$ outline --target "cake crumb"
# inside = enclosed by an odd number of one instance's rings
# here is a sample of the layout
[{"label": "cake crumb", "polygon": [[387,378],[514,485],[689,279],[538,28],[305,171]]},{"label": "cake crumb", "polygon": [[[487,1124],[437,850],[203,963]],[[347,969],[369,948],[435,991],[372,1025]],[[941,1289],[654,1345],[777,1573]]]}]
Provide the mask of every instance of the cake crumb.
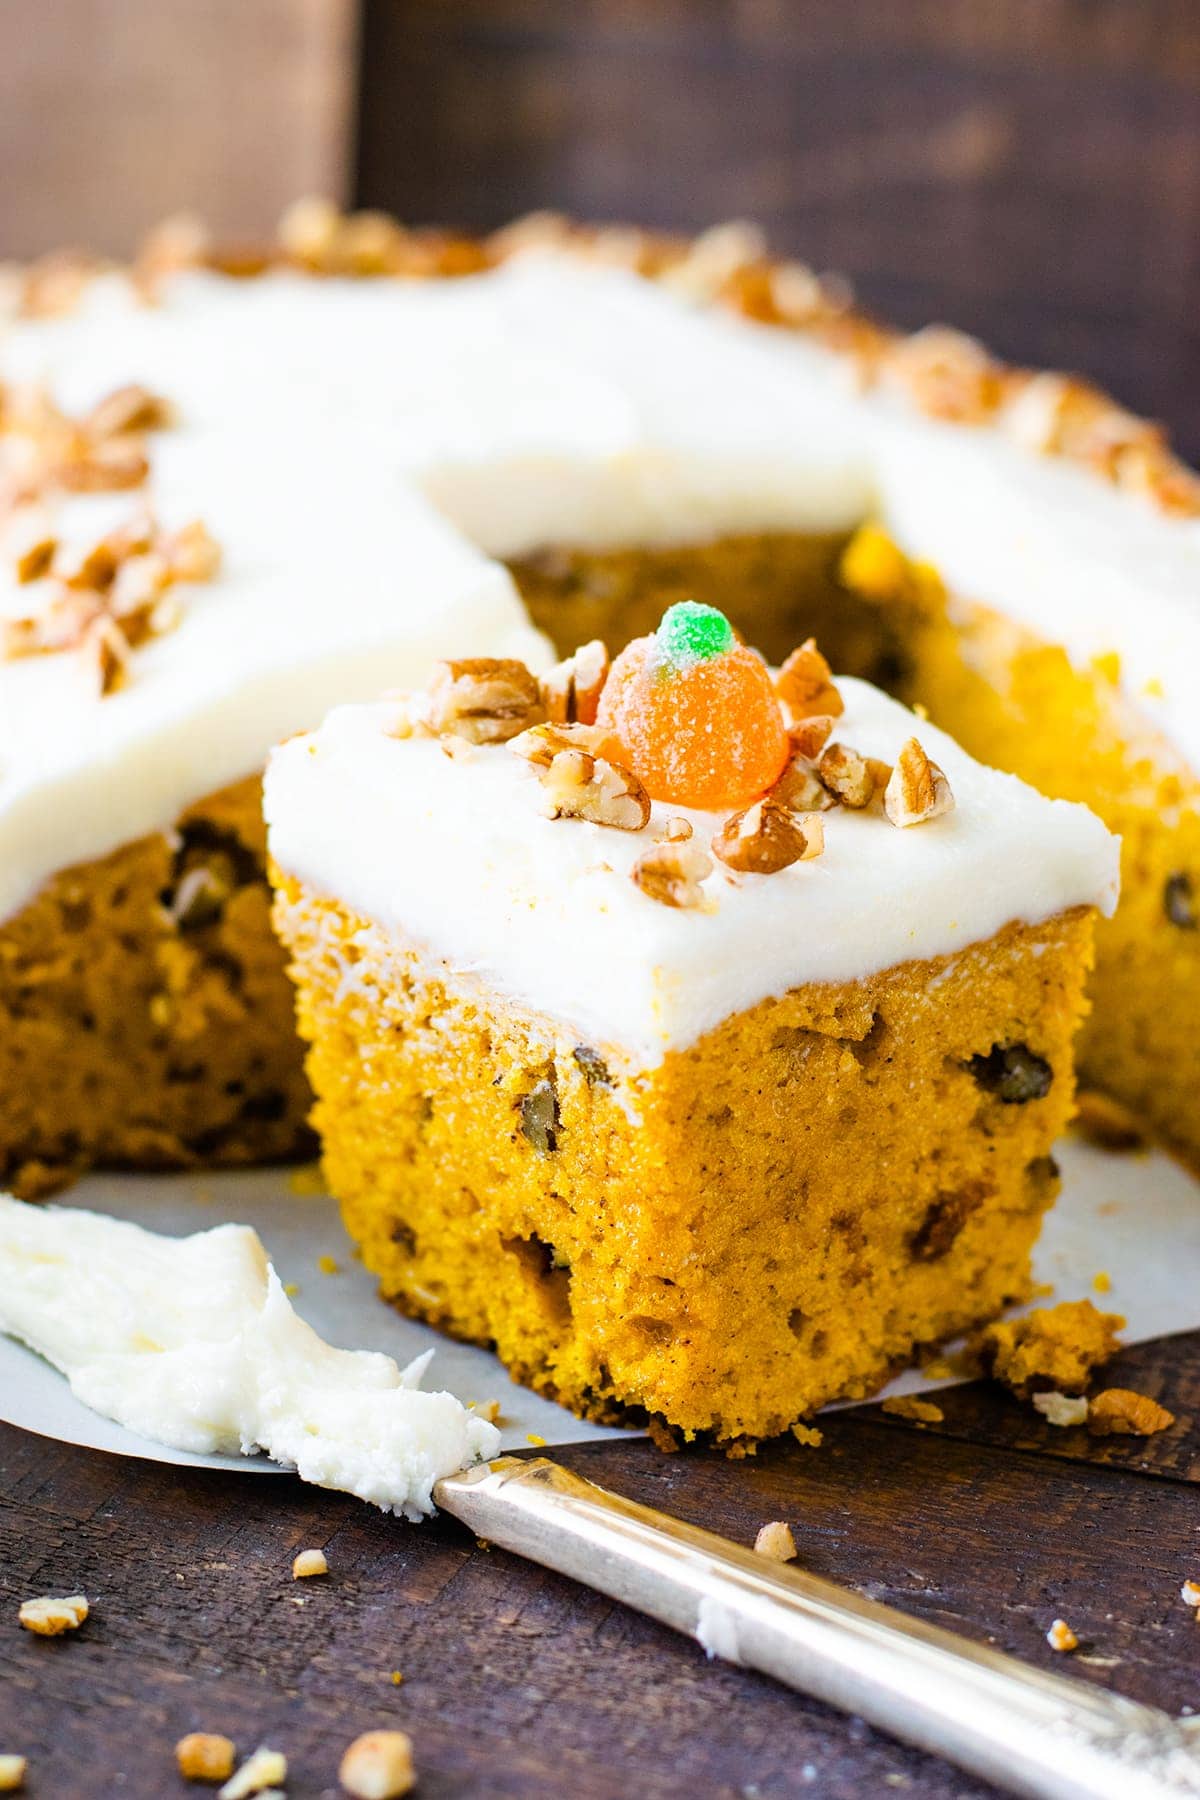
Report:
[{"label": "cake crumb", "polygon": [[251,1796],[263,1795],[269,1790],[281,1788],[287,1780],[287,1761],[282,1753],[263,1747],[253,1753],[219,1791],[218,1800],[250,1800]]},{"label": "cake crumb", "polygon": [[23,1788],[28,1768],[27,1757],[15,1754],[0,1754],[0,1792],[14,1792]]},{"label": "cake crumb", "polygon": [[1112,1288],[1112,1278],[1108,1272],[1100,1270],[1093,1277],[1092,1286],[1094,1291],[1102,1295],[1109,1293]]},{"label": "cake crumb", "polygon": [[1082,1396],[1071,1396],[1052,1390],[1032,1395],[1032,1403],[1036,1411],[1040,1413],[1051,1426],[1069,1428],[1085,1424],[1088,1416],[1088,1401]]},{"label": "cake crumb", "polygon": [[325,1275],[335,1275],[340,1273],[340,1265],[332,1255],[327,1253],[320,1256],[317,1263],[319,1271]]},{"label": "cake crumb", "polygon": [[180,1775],[187,1781],[216,1783],[227,1781],[233,1772],[236,1759],[236,1748],[232,1740],[220,1734],[193,1732],[180,1739],[175,1746],[175,1755]]},{"label": "cake crumb", "polygon": [[345,1751],[339,1769],[339,1780],[345,1791],[357,1800],[397,1800],[411,1790],[416,1779],[411,1740],[406,1733],[395,1730],[375,1730],[361,1735]]},{"label": "cake crumb", "polygon": [[1121,1388],[1111,1388],[1103,1391],[1091,1400],[1088,1413],[1088,1430],[1092,1436],[1126,1435],[1150,1436],[1175,1424],[1175,1416],[1148,1396]]},{"label": "cake crumb", "polygon": [[997,1321],[975,1334],[971,1341],[978,1350],[985,1372],[1023,1399],[1038,1390],[1053,1389],[1066,1394],[1082,1393],[1093,1369],[1111,1359],[1120,1345],[1116,1334],[1126,1323],[1122,1316],[1099,1311],[1088,1299],[1035,1310],[1019,1319]]},{"label": "cake crumb", "polygon": [[1200,1610],[1200,1581],[1188,1578],[1184,1581],[1180,1590],[1180,1597],[1184,1604]]},{"label": "cake crumb", "polygon": [[755,1552],[769,1559],[787,1563],[797,1558],[797,1551],[792,1531],[786,1522],[774,1521],[764,1524],[758,1531],[754,1545]]},{"label": "cake crumb", "polygon": [[402,1685],[404,1680],[404,1674],[399,1670],[392,1670],[390,1678],[393,1686],[398,1687]]},{"label": "cake crumb", "polygon": [[1069,1625],[1062,1618],[1056,1618],[1046,1634],[1047,1641],[1052,1649],[1060,1653],[1070,1653],[1078,1647],[1078,1638]]},{"label": "cake crumb", "polygon": [[297,1554],[292,1565],[292,1574],[294,1579],[303,1579],[327,1575],[328,1571],[328,1563],[324,1551],[320,1549],[308,1549]]},{"label": "cake crumb", "polygon": [[1135,1114],[1110,1096],[1091,1090],[1084,1090],[1077,1095],[1074,1125],[1080,1134],[1101,1147],[1112,1150],[1128,1150],[1140,1147],[1145,1142],[1145,1134]]},{"label": "cake crumb", "polygon": [[791,1428],[791,1433],[797,1443],[805,1447],[814,1448],[820,1448],[824,1441],[823,1432],[818,1428],[801,1423],[796,1423]]},{"label": "cake crumb", "polygon": [[526,1440],[529,1444],[538,1447],[545,1447],[547,1442],[546,1438],[542,1435],[537,1433],[526,1433]]},{"label": "cake crumb", "polygon": [[19,1608],[19,1623],[26,1629],[38,1635],[57,1636],[77,1629],[88,1618],[89,1608],[88,1602],[82,1594],[62,1598],[40,1597],[25,1601]]},{"label": "cake crumb", "polygon": [[939,1406],[913,1395],[905,1395],[888,1398],[881,1403],[881,1410],[885,1413],[919,1423],[940,1423],[944,1421],[944,1412]]},{"label": "cake crumb", "polygon": [[472,1403],[476,1415],[493,1424],[497,1424],[502,1416],[500,1402],[494,1398],[482,1402]]}]

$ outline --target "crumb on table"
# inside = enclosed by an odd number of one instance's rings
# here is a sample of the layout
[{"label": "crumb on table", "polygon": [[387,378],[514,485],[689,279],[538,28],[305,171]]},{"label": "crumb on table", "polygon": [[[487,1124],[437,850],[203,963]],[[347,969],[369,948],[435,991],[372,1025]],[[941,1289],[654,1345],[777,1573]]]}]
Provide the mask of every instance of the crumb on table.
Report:
[{"label": "crumb on table", "polygon": [[1066,1394],[1081,1394],[1093,1369],[1111,1359],[1119,1347],[1117,1334],[1126,1322],[1122,1316],[1099,1311],[1089,1299],[1038,1309],[1018,1319],[995,1321],[972,1338],[986,1373],[1023,1399],[1040,1390],[1053,1389]]},{"label": "crumb on table", "polygon": [[772,1521],[763,1525],[757,1533],[754,1545],[755,1552],[767,1558],[781,1562],[788,1562],[796,1559],[797,1551],[792,1531],[786,1522]]},{"label": "crumb on table", "polygon": [[282,1788],[287,1778],[287,1761],[283,1753],[263,1747],[253,1753],[219,1791],[218,1800],[250,1800],[251,1796],[263,1794],[269,1790]]},{"label": "crumb on table", "polygon": [[1055,1390],[1033,1394],[1032,1405],[1050,1425],[1061,1428],[1069,1428],[1085,1424],[1088,1416],[1088,1401],[1084,1396],[1067,1395]]},{"label": "crumb on table", "polygon": [[922,1424],[943,1422],[945,1414],[940,1406],[913,1395],[892,1396],[881,1403],[881,1410],[885,1413]]},{"label": "crumb on table", "polygon": [[812,1448],[820,1448],[824,1441],[823,1432],[818,1428],[801,1423],[796,1423],[791,1428],[791,1433],[796,1442],[802,1446]]},{"label": "crumb on table", "polygon": [[1166,1429],[1175,1423],[1175,1416],[1150,1397],[1131,1390],[1115,1387],[1104,1390],[1090,1401],[1088,1415],[1088,1431],[1094,1436],[1126,1435],[1149,1436]]},{"label": "crumb on table", "polygon": [[26,1629],[38,1635],[57,1636],[77,1629],[88,1618],[89,1604],[83,1594],[59,1598],[41,1597],[27,1600],[19,1607],[19,1623]]},{"label": "crumb on table", "polygon": [[1047,1641],[1052,1649],[1061,1653],[1069,1653],[1078,1647],[1078,1638],[1069,1625],[1062,1618],[1055,1618],[1046,1634]]},{"label": "crumb on table", "polygon": [[411,1740],[405,1732],[394,1730],[374,1730],[361,1735],[346,1750],[339,1768],[339,1781],[346,1792],[357,1800],[397,1800],[411,1790],[416,1779]]},{"label": "crumb on table", "polygon": [[292,1565],[292,1574],[294,1579],[302,1579],[323,1576],[328,1573],[328,1562],[324,1551],[320,1549],[308,1549],[297,1554]]},{"label": "crumb on table", "polygon": [[175,1746],[175,1755],[180,1775],[186,1780],[200,1782],[226,1782],[233,1772],[236,1758],[236,1748],[232,1740],[220,1734],[193,1732],[180,1739]]}]

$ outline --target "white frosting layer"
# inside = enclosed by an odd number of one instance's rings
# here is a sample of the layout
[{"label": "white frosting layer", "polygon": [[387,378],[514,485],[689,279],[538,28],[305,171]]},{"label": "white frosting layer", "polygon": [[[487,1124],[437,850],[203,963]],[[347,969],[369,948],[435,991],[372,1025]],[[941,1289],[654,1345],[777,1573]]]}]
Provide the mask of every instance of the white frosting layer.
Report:
[{"label": "white frosting layer", "polygon": [[[129,688],[99,700],[72,653],[0,666],[0,919],[17,910],[53,871],[170,824],[188,802],[255,769],[281,735],[311,726],[329,705],[421,679],[436,654],[546,654],[526,625],[508,574],[492,560],[556,541],[590,546],[694,540],[734,531],[845,527],[877,506],[907,547],[940,563],[953,584],[1062,639],[1076,657],[1118,648],[1133,692],[1152,677],[1165,689],[1153,707],[1185,753],[1200,761],[1200,713],[1192,693],[1200,655],[1200,523],[1164,518],[1079,471],[1015,448],[991,429],[945,426],[852,388],[843,360],[796,336],[700,310],[634,276],[561,258],[536,256],[483,276],[443,284],[319,281],[281,274],[246,283],[205,274],[179,277],[156,309],[141,307],[119,277],[96,282],[78,315],[19,326],[0,344],[0,380],[43,379],[71,412],[136,379],[174,403],[179,426],[153,438],[151,499],[167,526],[202,517],[226,553],[220,578],[190,593],[181,628],[136,654]],[[70,500],[57,523],[68,540],[86,540],[131,511],[134,496]],[[0,555],[0,611],[26,612],[32,590],[15,587],[10,558]]]},{"label": "white frosting layer", "polygon": [[697,842],[706,846],[722,817],[655,804],[649,826],[640,834],[542,816],[540,781],[526,763],[506,747],[481,747],[450,758],[437,740],[388,736],[397,703],[336,709],[317,733],[294,739],[271,754],[264,793],[272,853],[281,868],[384,928],[425,945],[454,975],[470,975],[640,1066],[652,1066],[736,1012],[806,982],[851,980],[914,958],[942,956],[989,937],[1013,919],[1036,923],[1077,904],[1116,905],[1118,843],[1086,808],[1041,797],[1019,780],[975,763],[947,737],[864,682],[839,682],[847,706],[835,739],[890,762],[913,731],[950,778],[957,809],[923,825],[898,830],[878,811],[824,813],[824,855],[768,876],[734,875],[719,863],[705,884],[712,910],[678,910],[647,898],[629,877],[633,863],[673,815],[691,818]]},{"label": "white frosting layer", "polygon": [[232,1223],[176,1240],[88,1211],[29,1205],[0,1194],[0,1330],[21,1340],[63,1372],[77,1397],[92,1409],[155,1441],[196,1453],[247,1453],[259,1448],[317,1485],[346,1491],[412,1519],[432,1511],[431,1488],[438,1479],[498,1450],[499,1432],[447,1393],[423,1393],[418,1386],[432,1351],[403,1371],[385,1354],[333,1349],[294,1313],[255,1231]]}]

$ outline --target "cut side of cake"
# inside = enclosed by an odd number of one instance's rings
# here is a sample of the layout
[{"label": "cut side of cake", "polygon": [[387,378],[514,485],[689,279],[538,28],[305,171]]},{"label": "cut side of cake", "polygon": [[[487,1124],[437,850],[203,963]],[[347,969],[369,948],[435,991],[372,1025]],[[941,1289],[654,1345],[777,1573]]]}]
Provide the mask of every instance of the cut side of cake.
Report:
[{"label": "cut side of cake", "polygon": [[775,678],[709,608],[680,606],[606,669],[596,644],[539,684],[517,664],[446,664],[428,692],[343,710],[273,753],[264,787],[279,931],[290,953],[328,1183],[386,1298],[460,1336],[494,1346],[513,1374],[593,1418],[649,1418],[665,1431],[730,1443],[779,1433],[834,1398],[867,1395],[914,1350],[991,1316],[1027,1290],[1030,1250],[1058,1182],[1050,1147],[1073,1110],[1072,1037],[1084,1010],[1094,911],[1115,904],[1117,845],[1093,816],[973,762],[946,737],[865,683],[834,680],[809,644]]},{"label": "cut side of cake", "polygon": [[250,797],[272,743],[316,724],[330,706],[424,680],[434,659],[458,653],[519,658],[536,670],[593,636],[619,646],[653,628],[667,601],[710,600],[774,660],[815,631],[835,665],[927,709],[977,756],[1095,809],[1124,840],[1123,903],[1102,923],[1082,1071],[1200,1167],[1200,1124],[1190,1101],[1200,1070],[1200,735],[1193,683],[1200,663],[1200,487],[1155,430],[1076,380],[1003,368],[973,341],[938,328],[901,338],[856,315],[842,286],[768,257],[756,233],[724,227],[690,242],[536,219],[478,242],[304,203],[259,258],[225,260],[192,225],[160,233],[131,270],[55,259],[24,271],[0,328],[0,1043],[0,1181],[37,1192],[91,1163],[268,1159],[304,1142],[307,1102],[251,819],[200,844],[192,822]]}]

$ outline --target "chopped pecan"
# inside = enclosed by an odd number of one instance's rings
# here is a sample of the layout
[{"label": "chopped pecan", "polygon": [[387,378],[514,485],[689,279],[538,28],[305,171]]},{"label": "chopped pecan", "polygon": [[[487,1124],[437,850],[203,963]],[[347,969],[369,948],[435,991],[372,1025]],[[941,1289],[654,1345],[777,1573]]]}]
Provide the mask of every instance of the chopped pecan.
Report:
[{"label": "chopped pecan", "polygon": [[1044,1098],[1049,1092],[1053,1081],[1053,1067],[1047,1060],[1037,1055],[1024,1043],[994,1044],[988,1053],[973,1055],[963,1066],[969,1071],[979,1087],[1005,1104],[1023,1104]]},{"label": "chopped pecan", "polygon": [[940,767],[931,761],[916,737],[911,737],[902,746],[884,793],[884,808],[893,825],[903,828],[919,824],[953,810],[954,800],[949,782]]},{"label": "chopped pecan", "polygon": [[[816,837],[788,811],[768,799],[762,799],[730,818],[710,842],[713,853],[729,867],[741,872],[771,874],[820,852],[815,846]],[[823,831],[820,846],[823,850]]]},{"label": "chopped pecan", "polygon": [[280,219],[277,229],[278,242],[285,253],[295,261],[312,270],[320,271],[329,268],[342,223],[342,216],[337,206],[329,199],[318,196],[305,196],[290,204]]},{"label": "chopped pecan", "polygon": [[830,809],[838,803],[834,793],[826,787],[809,761],[801,755],[792,758],[766,796],[771,802],[792,812],[812,813]]},{"label": "chopped pecan", "polygon": [[1094,1436],[1125,1435],[1148,1436],[1168,1428],[1175,1423],[1175,1416],[1147,1395],[1120,1388],[1109,1388],[1096,1395],[1089,1403],[1087,1424],[1089,1433]]},{"label": "chopped pecan", "polygon": [[173,532],[162,534],[157,547],[166,561],[171,578],[178,581],[198,583],[212,580],[220,569],[221,548],[201,520],[193,520]]},{"label": "chopped pecan", "polygon": [[574,651],[573,655],[557,665],[539,680],[539,688],[546,717],[551,723],[579,723],[592,726],[596,719],[600,695],[608,675],[609,659],[607,650],[602,640],[593,640]]},{"label": "chopped pecan", "polygon": [[430,685],[427,721],[435,733],[456,735],[476,744],[505,743],[542,719],[542,710],[537,681],[524,663],[513,659],[473,658],[442,661],[437,665]]},{"label": "chopped pecan", "polygon": [[811,761],[816,759],[827,743],[835,723],[834,717],[827,714],[816,714],[793,725],[789,731],[789,738],[795,753]]},{"label": "chopped pecan", "polygon": [[57,1636],[77,1629],[89,1616],[89,1605],[85,1596],[78,1594],[65,1597],[40,1597],[24,1601],[19,1607],[18,1618],[23,1627],[36,1635]]},{"label": "chopped pecan", "polygon": [[95,670],[101,696],[106,696],[121,687],[127,679],[130,650],[130,644],[121,628],[107,613],[102,611],[95,616],[83,633],[82,648]]},{"label": "chopped pecan", "polygon": [[152,229],[139,246],[133,268],[133,282],[142,300],[149,304],[155,302],[163,279],[182,270],[204,266],[211,252],[211,236],[203,221],[191,214],[178,214],[168,218]]},{"label": "chopped pecan", "polygon": [[821,783],[845,806],[852,809],[860,809],[870,805],[891,771],[876,759],[865,757],[848,745],[836,743],[827,746],[819,758],[817,770]]},{"label": "chopped pecan", "polygon": [[844,702],[833,680],[828,662],[818,649],[814,639],[810,638],[790,654],[781,667],[776,678],[776,690],[794,720],[802,720],[823,714],[835,718],[844,712]]},{"label": "chopped pecan", "polygon": [[50,572],[58,545],[57,537],[35,517],[26,520],[16,530],[17,541],[14,554],[15,572],[18,583],[25,584],[39,580]]},{"label": "chopped pecan", "polygon": [[103,439],[94,443],[81,445],[76,452],[63,460],[56,470],[56,480],[71,492],[103,492],[124,490],[140,486],[148,476],[150,464],[139,436],[127,434]]},{"label": "chopped pecan", "polygon": [[97,402],[81,422],[85,435],[94,442],[162,428],[169,422],[169,409],[166,402],[142,385],[134,383],[116,389]]},{"label": "chopped pecan", "polygon": [[637,831],[644,827],[650,816],[650,800],[638,778],[627,769],[578,749],[569,748],[557,752],[541,776],[548,816],[552,818],[573,818],[622,830]]},{"label": "chopped pecan", "polygon": [[969,422],[982,421],[998,408],[1003,392],[1002,370],[982,344],[961,332],[943,326],[933,326],[895,341],[884,359],[885,373],[901,383],[918,409],[934,417]]},{"label": "chopped pecan", "polygon": [[713,865],[709,856],[695,844],[684,842],[658,844],[645,851],[634,864],[631,874],[636,885],[650,898],[662,904],[683,909],[700,909],[706,904],[701,882],[712,873]]},{"label": "chopped pecan", "polygon": [[616,760],[619,747],[611,734],[594,726],[577,723],[542,723],[530,727],[509,740],[509,749],[536,767],[548,768],[556,755],[565,750],[576,750],[611,761]]},{"label": "chopped pecan", "polygon": [[1163,888],[1163,909],[1166,917],[1171,924],[1180,930],[1196,930],[1200,924],[1192,877],[1187,871],[1177,871],[1168,876]]},{"label": "chopped pecan", "polygon": [[46,654],[78,646],[86,629],[103,612],[103,596],[96,592],[65,590],[52,604],[36,615],[0,621],[0,660],[13,660],[34,655]]}]

